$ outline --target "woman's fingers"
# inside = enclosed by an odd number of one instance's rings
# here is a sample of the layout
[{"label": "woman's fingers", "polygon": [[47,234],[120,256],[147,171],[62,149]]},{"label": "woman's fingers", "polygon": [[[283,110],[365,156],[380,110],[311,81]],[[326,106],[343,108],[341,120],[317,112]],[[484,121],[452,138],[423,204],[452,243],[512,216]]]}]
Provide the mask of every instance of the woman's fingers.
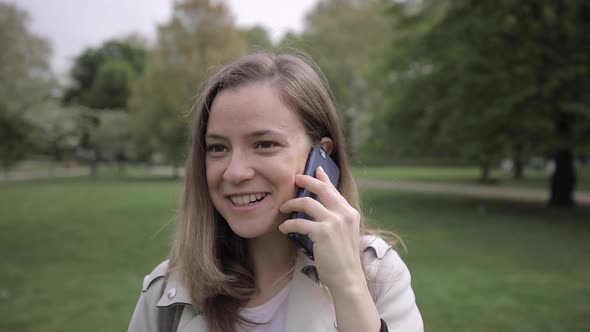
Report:
[{"label": "woman's fingers", "polygon": [[280,225],[279,224],[279,229],[282,233],[286,234],[293,233],[297,233],[305,235],[310,235],[312,232],[314,222],[306,219],[297,218],[299,219],[289,219],[284,222]]},{"label": "woman's fingers", "polygon": [[338,191],[330,181],[329,177],[320,166],[316,171],[316,178],[310,176],[302,175],[296,175],[295,179],[295,183],[298,187],[307,189],[318,196],[320,200],[326,207],[330,207],[339,201],[339,197],[343,199]]},{"label": "woman's fingers", "polygon": [[329,214],[329,212],[322,204],[316,200],[310,197],[303,197],[291,199],[284,203],[279,208],[281,212],[286,214],[296,212],[303,212],[312,217],[313,219],[318,220],[326,218]]},{"label": "woman's fingers", "polygon": [[334,230],[334,226],[327,223],[320,223],[306,219],[298,218],[296,219],[289,219],[284,222],[279,226],[279,230],[284,234],[295,233],[306,235],[310,238],[313,243],[326,243],[326,240],[336,233]]}]

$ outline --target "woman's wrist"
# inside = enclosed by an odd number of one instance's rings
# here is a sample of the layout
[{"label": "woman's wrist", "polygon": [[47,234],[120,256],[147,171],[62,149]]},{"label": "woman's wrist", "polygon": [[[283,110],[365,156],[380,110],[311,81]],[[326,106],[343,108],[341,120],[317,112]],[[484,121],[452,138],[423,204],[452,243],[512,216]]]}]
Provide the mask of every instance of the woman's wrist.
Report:
[{"label": "woman's wrist", "polygon": [[376,307],[373,301],[366,282],[357,282],[330,290],[335,307],[338,329],[339,332],[354,331],[380,331],[381,321]]},{"label": "woman's wrist", "polygon": [[346,263],[350,267],[336,272],[326,273],[323,271],[318,271],[320,274],[320,278],[329,289],[331,293],[336,292],[346,292],[351,290],[351,288],[356,288],[361,289],[366,288],[366,279],[360,261],[357,263]]},{"label": "woman's wrist", "polygon": [[333,298],[334,297],[345,299],[352,299],[369,294],[368,287],[365,279],[354,278],[343,278],[343,280],[348,280],[345,282],[341,282],[336,285],[328,287]]}]

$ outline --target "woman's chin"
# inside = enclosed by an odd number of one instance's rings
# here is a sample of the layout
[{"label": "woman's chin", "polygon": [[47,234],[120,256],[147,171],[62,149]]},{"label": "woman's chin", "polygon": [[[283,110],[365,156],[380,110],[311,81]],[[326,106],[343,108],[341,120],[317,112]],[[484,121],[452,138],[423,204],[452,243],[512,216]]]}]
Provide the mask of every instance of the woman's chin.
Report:
[{"label": "woman's chin", "polygon": [[278,229],[278,224],[273,224],[266,227],[249,227],[246,225],[232,225],[230,222],[230,227],[235,234],[242,238],[247,239],[262,239],[274,237],[278,236],[284,236]]}]

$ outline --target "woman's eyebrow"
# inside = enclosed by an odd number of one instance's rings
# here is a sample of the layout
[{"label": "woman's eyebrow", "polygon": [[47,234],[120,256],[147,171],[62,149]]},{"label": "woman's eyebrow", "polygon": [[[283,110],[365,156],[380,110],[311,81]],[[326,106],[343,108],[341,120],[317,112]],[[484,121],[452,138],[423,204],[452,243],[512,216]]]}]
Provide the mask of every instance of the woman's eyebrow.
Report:
[{"label": "woman's eyebrow", "polygon": [[222,135],[213,133],[209,133],[204,137],[207,139],[213,139],[226,140],[226,137]]},{"label": "woman's eyebrow", "polygon": [[275,130],[270,129],[268,130],[262,130],[256,131],[251,134],[251,136],[256,137],[260,137],[268,135],[283,136],[283,134],[282,133]]},{"label": "woman's eyebrow", "polygon": [[[251,133],[246,136],[248,136],[256,138],[267,136],[275,136],[282,137],[285,135],[284,134],[278,131],[271,129],[267,129],[269,130],[258,130]],[[205,137],[205,139],[213,140],[217,139],[218,140],[227,140],[229,139],[225,136],[220,134],[214,133],[207,133]]]}]

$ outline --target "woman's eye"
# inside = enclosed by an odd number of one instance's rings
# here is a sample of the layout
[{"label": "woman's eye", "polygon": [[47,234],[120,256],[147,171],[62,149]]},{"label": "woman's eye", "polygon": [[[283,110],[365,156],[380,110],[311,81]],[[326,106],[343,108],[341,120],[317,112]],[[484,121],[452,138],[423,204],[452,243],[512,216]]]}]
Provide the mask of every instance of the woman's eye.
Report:
[{"label": "woman's eye", "polygon": [[212,144],[214,145],[208,145],[206,148],[207,152],[218,153],[223,152],[227,151],[226,150],[225,146],[217,144]]},{"label": "woman's eye", "polygon": [[271,141],[260,141],[262,142],[257,142],[255,147],[258,148],[266,149],[271,148],[278,146],[279,145],[275,142]]}]

